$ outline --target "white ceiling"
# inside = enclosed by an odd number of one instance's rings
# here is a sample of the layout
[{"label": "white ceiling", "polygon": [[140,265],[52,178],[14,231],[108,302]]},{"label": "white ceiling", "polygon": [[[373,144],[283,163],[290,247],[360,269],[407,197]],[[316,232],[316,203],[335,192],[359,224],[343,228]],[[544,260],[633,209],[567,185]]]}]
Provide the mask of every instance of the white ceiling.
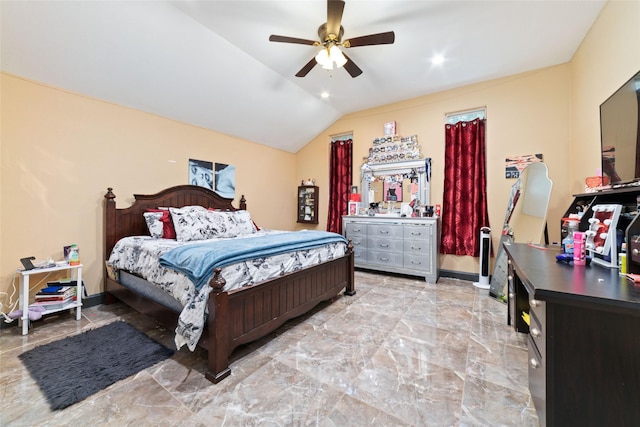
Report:
[{"label": "white ceiling", "polygon": [[[304,79],[293,75],[316,54],[317,47],[268,42],[270,34],[317,40],[317,28],[326,21],[326,0],[273,1],[269,0],[241,1],[0,1],[1,32],[1,65],[3,71],[84,94],[295,153],[344,114],[477,82],[563,63],[569,61],[607,0],[513,0],[507,1],[485,0],[463,1],[347,0],[342,21],[345,32],[343,39],[394,30],[396,44],[350,48],[346,53],[365,72],[355,79],[341,68],[330,73],[317,65]],[[431,66],[430,57],[440,53],[447,59],[441,66]],[[319,96],[324,90],[331,94],[327,100]]]}]

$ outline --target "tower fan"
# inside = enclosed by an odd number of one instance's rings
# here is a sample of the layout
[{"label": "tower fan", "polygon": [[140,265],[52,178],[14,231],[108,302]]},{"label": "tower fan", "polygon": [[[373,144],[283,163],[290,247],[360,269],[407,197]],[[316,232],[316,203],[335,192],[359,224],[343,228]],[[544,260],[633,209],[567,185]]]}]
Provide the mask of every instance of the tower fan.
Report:
[{"label": "tower fan", "polygon": [[480,230],[480,262],[479,281],[472,284],[479,289],[490,289],[489,275],[490,253],[491,244],[490,235],[491,231],[489,227],[482,227]]}]

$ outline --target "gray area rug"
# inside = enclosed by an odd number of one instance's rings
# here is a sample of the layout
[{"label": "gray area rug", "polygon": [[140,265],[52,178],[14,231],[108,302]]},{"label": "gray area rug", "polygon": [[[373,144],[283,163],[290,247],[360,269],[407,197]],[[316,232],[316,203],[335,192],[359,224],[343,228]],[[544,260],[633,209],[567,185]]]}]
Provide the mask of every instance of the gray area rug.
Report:
[{"label": "gray area rug", "polygon": [[39,346],[18,356],[37,383],[48,401],[52,410],[59,410],[78,402],[120,380],[128,377],[157,363],[170,357],[174,351],[159,343],[125,322],[117,321],[105,326],[91,330],[44,345]]}]

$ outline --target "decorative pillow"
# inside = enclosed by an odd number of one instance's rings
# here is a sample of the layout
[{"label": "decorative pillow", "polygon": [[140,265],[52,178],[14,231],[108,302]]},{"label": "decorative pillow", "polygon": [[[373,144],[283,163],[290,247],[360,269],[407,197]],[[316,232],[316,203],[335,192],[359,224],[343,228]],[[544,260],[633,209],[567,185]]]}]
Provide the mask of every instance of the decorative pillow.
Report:
[{"label": "decorative pillow", "polygon": [[168,208],[161,208],[157,209],[147,209],[147,212],[152,213],[162,213],[160,220],[162,224],[163,228],[163,233],[161,237],[167,239],[176,239],[176,234]]},{"label": "decorative pillow", "polygon": [[143,215],[145,219],[151,238],[163,238],[163,223],[161,220],[163,213],[161,212],[144,212]]},{"label": "decorative pillow", "polygon": [[235,237],[242,234],[254,233],[255,231],[248,212],[238,214],[235,212],[222,212],[203,208],[199,209],[177,208],[170,208],[171,213],[176,232],[176,237],[178,241],[188,241],[227,237]]},{"label": "decorative pillow", "polygon": [[254,233],[258,230],[257,227],[251,218],[250,213],[245,210],[238,210],[226,213],[231,215],[236,225],[238,231],[238,235],[249,234]]}]

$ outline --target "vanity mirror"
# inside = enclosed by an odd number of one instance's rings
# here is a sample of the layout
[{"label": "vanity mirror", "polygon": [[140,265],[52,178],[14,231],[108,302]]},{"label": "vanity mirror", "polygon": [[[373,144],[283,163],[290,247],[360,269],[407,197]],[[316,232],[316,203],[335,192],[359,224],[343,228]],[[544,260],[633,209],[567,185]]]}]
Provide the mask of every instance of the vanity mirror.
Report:
[{"label": "vanity mirror", "polygon": [[399,216],[403,214],[411,214],[409,204],[415,200],[422,206],[430,205],[431,158],[425,159],[379,164],[364,164],[361,168],[361,193],[363,214],[367,214],[367,209],[371,203],[378,203],[380,207],[378,214],[383,214]]}]

